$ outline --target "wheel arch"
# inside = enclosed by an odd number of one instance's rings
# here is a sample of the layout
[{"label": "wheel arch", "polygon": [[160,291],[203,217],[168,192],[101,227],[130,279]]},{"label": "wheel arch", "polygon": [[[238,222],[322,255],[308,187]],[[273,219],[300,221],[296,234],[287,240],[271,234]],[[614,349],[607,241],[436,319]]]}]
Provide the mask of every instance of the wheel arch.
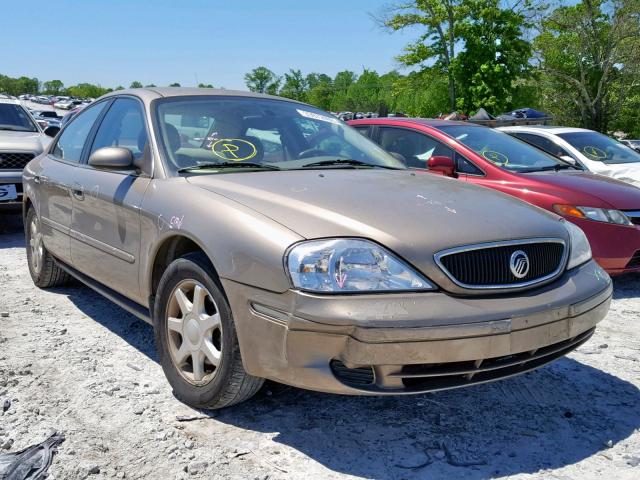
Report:
[{"label": "wheel arch", "polygon": [[190,253],[200,252],[204,254],[208,260],[213,273],[215,276],[214,280],[219,282],[219,276],[212,258],[202,244],[189,235],[184,232],[180,232],[166,237],[161,240],[156,247],[152,256],[152,260],[149,264],[148,271],[148,289],[150,296],[150,307],[154,307],[151,299],[154,297],[163,274],[169,265],[176,259]]}]

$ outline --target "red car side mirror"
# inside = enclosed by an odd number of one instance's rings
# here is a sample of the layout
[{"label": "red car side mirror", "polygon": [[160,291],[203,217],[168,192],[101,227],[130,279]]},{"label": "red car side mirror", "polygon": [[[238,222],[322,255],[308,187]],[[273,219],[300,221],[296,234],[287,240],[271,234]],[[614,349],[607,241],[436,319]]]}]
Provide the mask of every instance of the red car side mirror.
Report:
[{"label": "red car side mirror", "polygon": [[427,164],[429,169],[440,173],[445,176],[453,177],[455,170],[455,164],[452,158],[445,156],[433,156],[429,158]]}]

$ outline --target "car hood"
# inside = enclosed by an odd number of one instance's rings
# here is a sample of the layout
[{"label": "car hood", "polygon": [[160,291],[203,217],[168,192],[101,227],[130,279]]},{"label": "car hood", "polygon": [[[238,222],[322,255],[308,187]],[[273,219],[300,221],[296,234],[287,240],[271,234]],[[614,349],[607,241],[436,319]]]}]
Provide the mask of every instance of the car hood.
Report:
[{"label": "car hood", "polygon": [[50,142],[51,138],[39,132],[24,132],[6,131],[2,130],[0,133],[0,151],[20,151],[33,152],[37,155],[43,152]]},{"label": "car hood", "polygon": [[409,171],[367,170],[354,169],[239,173],[195,176],[187,178],[190,183],[232,199],[255,210],[307,238],[340,237],[362,237],[371,239],[394,251],[435,280],[443,275],[435,265],[433,254],[440,250],[457,246],[501,240],[541,237],[567,238],[567,233],[557,216],[496,191],[467,184],[458,180],[413,173]]},{"label": "car hood", "polygon": [[[576,192],[568,199],[568,203],[573,202],[585,206],[631,210],[640,209],[640,189],[628,183],[601,175],[580,171],[563,171],[559,172],[537,172],[525,174],[527,177],[565,191]],[[557,196],[565,196],[562,192]]]},{"label": "car hood", "polygon": [[[634,163],[610,164],[606,164],[599,162],[590,162],[589,168],[596,173],[622,181],[629,183],[637,187],[640,187],[640,162]],[[596,164],[595,167],[591,165]]]}]

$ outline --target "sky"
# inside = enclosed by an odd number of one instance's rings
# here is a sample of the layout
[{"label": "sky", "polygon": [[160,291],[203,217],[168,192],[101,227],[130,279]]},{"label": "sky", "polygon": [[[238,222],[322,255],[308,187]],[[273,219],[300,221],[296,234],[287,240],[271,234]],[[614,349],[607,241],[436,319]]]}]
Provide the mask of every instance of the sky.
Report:
[{"label": "sky", "polygon": [[128,86],[134,80],[161,86],[176,82],[184,86],[194,86],[200,82],[230,89],[245,89],[244,74],[257,66],[266,66],[280,75],[292,68],[301,69],[303,73],[320,72],[332,75],[346,69],[360,73],[364,67],[383,73],[399,67],[394,58],[407,43],[417,38],[416,32],[390,33],[381,29],[370,16],[380,13],[390,0],[142,0],[28,1],[0,0],[4,17],[0,31],[0,75],[37,77],[41,81],[60,79],[67,86],[82,82],[98,84],[105,87]]}]

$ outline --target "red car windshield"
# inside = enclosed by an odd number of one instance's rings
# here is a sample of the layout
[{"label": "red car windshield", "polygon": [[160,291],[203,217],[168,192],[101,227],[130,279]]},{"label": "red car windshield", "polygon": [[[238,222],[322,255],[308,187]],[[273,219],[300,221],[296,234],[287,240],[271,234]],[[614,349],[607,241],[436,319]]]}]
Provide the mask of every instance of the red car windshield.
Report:
[{"label": "red car windshield", "polygon": [[523,173],[547,170],[555,170],[573,167],[567,163],[548,154],[524,142],[514,138],[507,134],[492,129],[469,125],[444,125],[437,128],[471,149],[486,160],[497,166],[510,171]]}]

